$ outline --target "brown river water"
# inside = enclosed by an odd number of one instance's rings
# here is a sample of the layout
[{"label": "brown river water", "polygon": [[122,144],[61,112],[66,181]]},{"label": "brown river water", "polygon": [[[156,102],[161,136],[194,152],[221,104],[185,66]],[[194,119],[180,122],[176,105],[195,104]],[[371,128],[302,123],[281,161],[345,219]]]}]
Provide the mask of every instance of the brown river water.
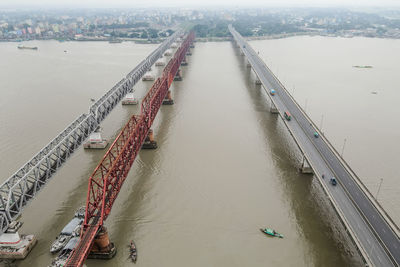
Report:
[{"label": "brown river water", "polygon": [[[316,180],[297,171],[301,156],[280,119],[270,113],[266,93],[254,83],[255,77],[231,42],[216,43],[197,43],[187,67],[183,67],[184,81],[172,83],[174,106],[162,106],[153,127],[159,148],[152,151],[141,151],[134,164],[106,222],[111,240],[117,247],[117,255],[110,261],[86,260],[86,266],[131,266],[127,244],[133,238],[138,248],[138,266],[356,266],[362,264]],[[371,49],[356,49],[359,43],[368,44],[376,50],[378,44],[389,54],[399,42],[391,40],[294,37],[280,40],[252,41],[251,45],[257,50],[288,88],[295,84],[294,95],[301,105],[307,99],[306,110],[318,125],[323,113],[323,128],[326,135],[338,149],[342,149],[343,137],[347,140],[343,155],[372,191],[377,190],[380,178],[384,178],[378,199],[398,222],[398,180],[394,179],[396,170],[396,152],[399,148],[399,126],[394,123],[400,112],[393,102],[400,97],[393,76],[399,69],[394,58],[383,59],[370,53]],[[38,51],[18,50],[15,43],[0,43],[0,152],[0,173],[2,181],[7,178],[79,115],[87,111],[92,98],[98,98],[150,53],[157,46],[128,43],[112,44],[97,42],[59,42],[47,41],[28,43],[39,47]],[[20,232],[38,235],[39,243],[24,261],[13,263],[18,266],[47,266],[53,257],[49,251],[51,243],[79,206],[85,203],[89,176],[104,155],[105,150],[96,151],[80,148],[26,208],[21,218],[24,224]],[[139,106],[124,106],[118,105],[102,124],[104,138],[114,138],[130,116],[139,112]],[[268,238],[259,231],[259,227],[271,227],[285,235],[284,239]],[[152,82],[139,82],[136,86],[136,96],[143,97]],[[345,54],[356,50],[359,59],[351,61]],[[353,69],[351,65],[374,65],[373,69]],[[160,67],[153,67],[153,74],[160,74]],[[330,55],[340,45],[346,47]],[[318,49],[318,43],[330,48]],[[299,53],[304,48],[309,52]]]}]

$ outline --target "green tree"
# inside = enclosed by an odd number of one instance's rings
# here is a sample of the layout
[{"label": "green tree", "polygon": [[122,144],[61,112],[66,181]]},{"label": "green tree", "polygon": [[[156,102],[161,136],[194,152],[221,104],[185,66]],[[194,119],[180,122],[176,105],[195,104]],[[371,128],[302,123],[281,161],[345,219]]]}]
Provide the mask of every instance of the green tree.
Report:
[{"label": "green tree", "polygon": [[143,31],[140,36],[140,38],[147,39],[148,37],[148,33],[145,31]]}]

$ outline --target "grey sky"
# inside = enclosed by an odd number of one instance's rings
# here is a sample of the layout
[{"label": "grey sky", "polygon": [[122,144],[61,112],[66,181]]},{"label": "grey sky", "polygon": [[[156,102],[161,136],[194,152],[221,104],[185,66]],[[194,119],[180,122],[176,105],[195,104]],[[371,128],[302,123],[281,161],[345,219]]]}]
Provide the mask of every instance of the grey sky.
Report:
[{"label": "grey sky", "polygon": [[155,7],[178,6],[227,6],[231,7],[242,6],[318,6],[322,7],[327,6],[400,6],[400,0],[0,0],[0,6],[5,7],[41,7],[45,6],[50,7],[75,7],[140,7]]}]

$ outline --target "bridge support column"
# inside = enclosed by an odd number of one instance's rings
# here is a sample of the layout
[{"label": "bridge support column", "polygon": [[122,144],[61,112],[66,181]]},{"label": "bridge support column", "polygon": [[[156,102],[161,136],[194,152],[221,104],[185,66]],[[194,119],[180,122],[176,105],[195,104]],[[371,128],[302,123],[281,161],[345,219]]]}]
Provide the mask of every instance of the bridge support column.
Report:
[{"label": "bridge support column", "polygon": [[29,253],[35,245],[37,241],[36,237],[33,235],[19,235],[18,229],[22,226],[21,222],[14,221],[10,223],[8,228],[6,232],[0,235],[0,259],[8,259],[12,260],[19,259],[24,259]]},{"label": "bridge support column", "polygon": [[174,81],[182,81],[182,78],[181,69],[178,69],[178,70],[174,78]]},{"label": "bridge support column", "polygon": [[124,98],[122,101],[122,105],[134,105],[138,104],[138,100],[135,97],[133,91],[132,93],[128,93]]},{"label": "bridge support column", "polygon": [[181,63],[181,66],[187,66],[188,64],[186,60],[186,55]]},{"label": "bridge support column", "polygon": [[246,60],[246,66],[249,68],[251,68],[251,64],[250,64],[249,60]]},{"label": "bridge support column", "polygon": [[303,155],[303,160],[302,165],[300,169],[301,172],[305,174],[312,174],[314,173],[312,168],[311,167],[309,163],[305,158]]},{"label": "bridge support column", "polygon": [[152,129],[150,129],[147,136],[146,137],[144,142],[142,146],[142,149],[156,149],[157,147],[157,143],[154,139],[154,134]]},{"label": "bridge support column", "polygon": [[165,105],[172,105],[174,104],[174,100],[172,99],[172,95],[170,90],[169,89],[165,98],[164,97],[162,104]]},{"label": "bridge support column", "polygon": [[95,259],[110,259],[114,257],[116,253],[116,249],[114,245],[114,243],[110,242],[108,234],[106,227],[103,226],[98,233],[95,238],[94,243],[88,256],[88,258]]},{"label": "bridge support column", "polygon": [[278,114],[280,112],[278,110],[272,101],[271,100],[270,113],[274,114]]}]

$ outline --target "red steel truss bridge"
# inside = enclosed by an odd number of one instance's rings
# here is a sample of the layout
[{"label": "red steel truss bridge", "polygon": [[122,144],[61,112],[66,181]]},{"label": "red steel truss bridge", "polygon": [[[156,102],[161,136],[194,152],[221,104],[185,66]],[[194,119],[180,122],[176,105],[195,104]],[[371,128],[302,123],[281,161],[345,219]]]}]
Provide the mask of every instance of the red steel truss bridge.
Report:
[{"label": "red steel truss bridge", "polygon": [[157,79],[144,98],[142,102],[140,115],[133,115],[121,131],[103,158],[90,177],[88,187],[85,218],[80,241],[69,257],[65,266],[82,266],[89,253],[94,253],[100,258],[104,255],[109,255],[114,249],[113,244],[109,241],[107,233],[103,225],[109,214],[121,188],[135,159],[139,152],[148,134],[159,109],[167,95],[170,87],[194,39],[194,33],[190,32],[185,38],[173,57],[166,66],[160,78]]}]

